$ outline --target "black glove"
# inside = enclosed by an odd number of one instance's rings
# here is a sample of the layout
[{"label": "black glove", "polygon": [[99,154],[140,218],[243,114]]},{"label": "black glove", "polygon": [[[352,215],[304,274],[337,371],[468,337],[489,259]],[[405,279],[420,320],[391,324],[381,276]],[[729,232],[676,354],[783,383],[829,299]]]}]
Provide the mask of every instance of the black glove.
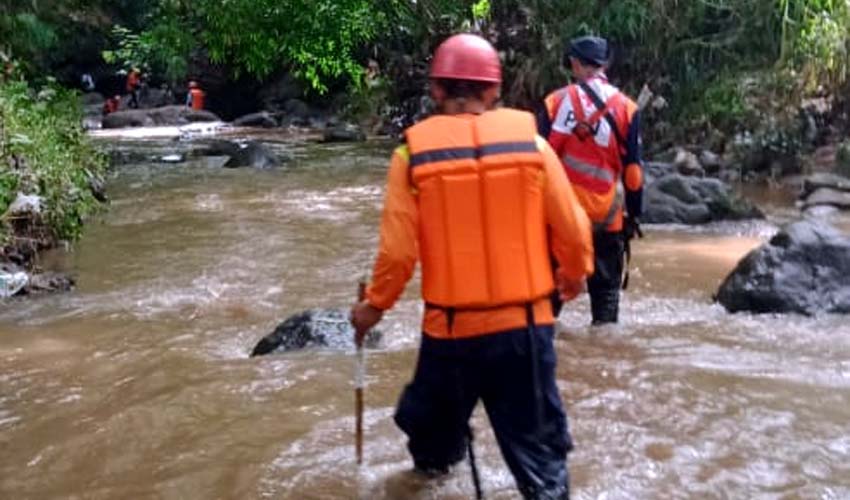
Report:
[{"label": "black glove", "polygon": [[626,240],[630,240],[636,237],[643,238],[643,234],[640,225],[640,221],[635,217],[626,216],[624,219],[624,233]]}]

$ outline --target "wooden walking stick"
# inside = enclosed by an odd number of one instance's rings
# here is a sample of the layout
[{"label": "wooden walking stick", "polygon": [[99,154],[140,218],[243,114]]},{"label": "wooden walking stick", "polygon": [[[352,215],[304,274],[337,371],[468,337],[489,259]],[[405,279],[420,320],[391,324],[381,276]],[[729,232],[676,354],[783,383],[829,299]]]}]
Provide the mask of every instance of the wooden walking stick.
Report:
[{"label": "wooden walking stick", "polygon": [[[355,338],[356,342],[356,358],[355,381],[355,410],[356,414],[355,425],[355,438],[356,456],[357,464],[361,466],[363,459],[363,423],[364,401],[363,396],[365,373],[365,351],[363,347],[363,342],[366,332],[360,332],[358,331]],[[358,303],[363,301],[365,297],[366,284],[365,281],[361,281],[358,286]]]}]

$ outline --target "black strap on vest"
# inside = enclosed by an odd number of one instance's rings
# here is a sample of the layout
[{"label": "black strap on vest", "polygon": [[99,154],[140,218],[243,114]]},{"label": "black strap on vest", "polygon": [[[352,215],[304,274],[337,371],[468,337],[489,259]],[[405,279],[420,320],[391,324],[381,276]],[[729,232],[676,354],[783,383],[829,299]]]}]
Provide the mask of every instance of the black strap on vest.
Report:
[{"label": "black strap on vest", "polygon": [[580,82],[578,85],[590,98],[599,111],[605,111],[603,116],[608,123],[618,143],[618,148],[625,148],[627,143],[622,136],[614,118],[606,108],[605,104],[596,92],[585,82]]}]

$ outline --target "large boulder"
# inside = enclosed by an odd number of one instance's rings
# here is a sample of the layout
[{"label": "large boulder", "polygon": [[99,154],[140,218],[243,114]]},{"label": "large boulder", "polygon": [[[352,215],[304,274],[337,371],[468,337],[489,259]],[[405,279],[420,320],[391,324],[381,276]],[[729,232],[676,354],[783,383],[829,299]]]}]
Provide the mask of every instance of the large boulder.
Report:
[{"label": "large boulder", "polygon": [[194,110],[185,106],[165,106],[160,108],[127,110],[114,112],[104,117],[102,125],[104,129],[124,128],[146,126],[179,126],[197,122],[215,122],[220,120],[215,114],[204,110]]},{"label": "large boulder", "polygon": [[[310,309],[291,316],[282,323],[271,333],[261,339],[252,350],[251,357],[277,352],[283,352],[302,349],[309,347],[325,347],[344,350],[354,348],[354,330],[350,323],[348,310],[339,309]],[[365,347],[375,347],[380,343],[381,333],[377,330],[372,330],[366,335]]]},{"label": "large boulder", "polygon": [[791,312],[809,315],[817,313],[850,313],[850,239],[832,227],[824,223],[811,220],[804,220],[787,226],[763,246],[749,253],[723,282],[715,298],[730,312],[747,311],[759,313],[782,313]]},{"label": "large boulder", "polygon": [[668,173],[656,178],[647,175],[649,183],[645,191],[645,208],[641,221],[649,223],[665,223],[698,224],[726,220],[763,219],[764,215],[759,209],[747,201],[735,195],[727,184],[717,179],[684,176],[676,173]]}]

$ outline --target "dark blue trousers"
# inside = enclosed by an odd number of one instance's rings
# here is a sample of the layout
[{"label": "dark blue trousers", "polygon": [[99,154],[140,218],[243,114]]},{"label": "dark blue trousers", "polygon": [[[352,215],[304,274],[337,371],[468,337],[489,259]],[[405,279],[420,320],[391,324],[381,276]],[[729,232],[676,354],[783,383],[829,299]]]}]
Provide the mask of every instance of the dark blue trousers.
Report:
[{"label": "dark blue trousers", "polygon": [[435,339],[423,334],[415,376],[401,396],[394,420],[409,438],[408,446],[416,467],[425,470],[444,470],[463,459],[466,454],[469,418],[478,400],[483,402],[503,456],[525,499],[568,499],[568,476],[565,457],[572,447],[565,415],[555,380],[556,355],[553,344],[553,326],[536,326],[532,334],[526,328],[466,339],[451,340]]}]

